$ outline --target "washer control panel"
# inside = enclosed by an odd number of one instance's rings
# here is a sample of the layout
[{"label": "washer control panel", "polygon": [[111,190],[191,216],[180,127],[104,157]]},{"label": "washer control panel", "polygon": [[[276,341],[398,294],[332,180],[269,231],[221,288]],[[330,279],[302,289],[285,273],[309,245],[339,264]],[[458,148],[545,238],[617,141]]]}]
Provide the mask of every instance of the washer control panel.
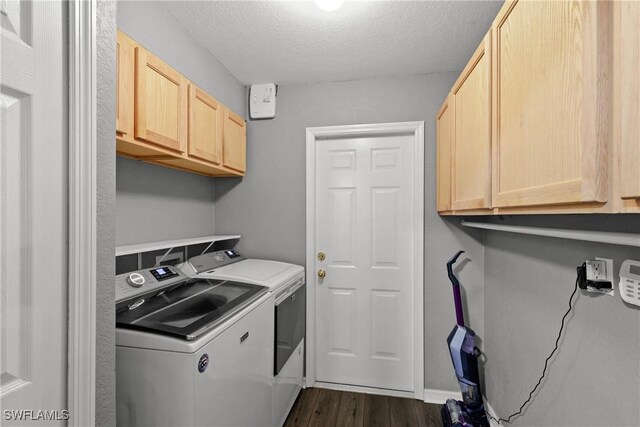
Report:
[{"label": "washer control panel", "polygon": [[243,256],[233,249],[227,249],[204,254],[190,258],[182,269],[186,269],[189,274],[195,274],[205,272],[245,259]]},{"label": "washer control panel", "polygon": [[123,274],[116,276],[115,286],[116,294],[116,303],[150,292],[168,287],[187,279],[187,276],[174,266],[160,266]]}]

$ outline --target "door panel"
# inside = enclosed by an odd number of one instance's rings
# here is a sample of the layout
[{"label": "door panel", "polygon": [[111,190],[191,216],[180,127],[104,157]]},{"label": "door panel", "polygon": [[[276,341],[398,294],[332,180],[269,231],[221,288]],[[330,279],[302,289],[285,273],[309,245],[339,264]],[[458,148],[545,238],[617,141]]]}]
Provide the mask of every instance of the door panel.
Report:
[{"label": "door panel", "polygon": [[223,139],[223,165],[232,169],[242,172],[246,171],[246,124],[243,118],[229,110],[225,108]]},{"label": "door panel", "polygon": [[136,53],[135,131],[135,137],[178,152],[184,152],[186,148],[186,135],[188,84],[185,78],[162,61],[138,45],[135,49]]},{"label": "door panel", "polygon": [[222,134],[224,114],[221,104],[216,100],[194,85],[190,83],[189,88],[189,125],[188,152],[189,156],[196,157],[215,164],[219,164],[221,155]]},{"label": "door panel", "polygon": [[494,26],[494,123],[495,151],[494,174],[494,207],[508,207],[606,201],[607,105],[609,77],[608,70],[609,59],[605,53],[608,46],[598,44],[608,25],[605,11],[610,7],[604,2],[558,1],[515,1],[506,3],[496,19]]},{"label": "door panel", "polygon": [[117,34],[116,53],[116,134],[133,136],[133,122],[134,98],[132,95],[134,92],[135,58],[134,54],[135,48],[135,43],[119,30]]},{"label": "door panel", "polygon": [[[3,1],[0,6],[2,16],[0,98],[0,132],[2,141],[0,148],[0,395],[2,410],[37,409],[57,410],[56,419],[46,425],[63,425],[66,406],[67,320],[67,260],[68,177],[67,159],[68,88],[66,31],[66,6],[61,2],[31,2]],[[23,425],[32,423],[28,418],[8,419],[3,412],[3,425]]]},{"label": "door panel", "polygon": [[489,208],[491,204],[491,145],[490,132],[491,128],[490,91],[491,64],[490,57],[491,37],[487,35],[454,86],[452,92],[452,101],[455,113],[453,123],[451,209],[456,210]]},{"label": "door panel", "polygon": [[449,95],[439,111],[436,120],[436,146],[437,156],[436,160],[437,198],[437,212],[451,211],[451,177],[452,171],[451,156],[451,152],[453,141],[453,126],[454,112],[452,100],[452,96]]},{"label": "door panel", "polygon": [[640,2],[618,2],[617,7],[621,8],[619,15],[620,34],[619,39],[621,45],[619,51],[621,52],[620,63],[621,84],[622,90],[620,97],[621,103],[620,108],[621,120],[620,179],[621,195],[623,199],[636,199],[640,202],[640,52]]},{"label": "door panel", "polygon": [[414,173],[413,136],[399,135],[318,140],[316,146],[316,228],[317,250],[327,253],[325,261],[316,261],[315,268],[327,270],[325,278],[316,280],[317,376],[318,381],[411,391],[414,387],[413,306],[414,236],[412,232],[414,220]]}]

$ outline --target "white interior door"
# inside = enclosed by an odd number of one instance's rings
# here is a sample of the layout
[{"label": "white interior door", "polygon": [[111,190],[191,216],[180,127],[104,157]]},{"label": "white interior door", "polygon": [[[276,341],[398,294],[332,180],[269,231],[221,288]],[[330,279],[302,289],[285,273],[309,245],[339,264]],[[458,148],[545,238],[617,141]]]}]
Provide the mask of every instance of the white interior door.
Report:
[{"label": "white interior door", "polygon": [[322,269],[327,273],[324,278],[313,275],[316,297],[316,381],[414,392],[415,273],[417,232],[414,228],[417,212],[415,204],[416,178],[415,162],[422,162],[415,155],[415,136],[406,134],[316,139],[315,188],[315,228],[316,254],[321,251],[327,256],[323,261],[314,256],[315,271]]},{"label": "white interior door", "polygon": [[[0,352],[0,400],[2,424],[31,425],[30,419],[36,419],[49,425],[64,424],[66,404],[67,342],[67,239],[68,183],[67,100],[68,82],[66,69],[67,53],[66,39],[67,5],[61,1],[30,1],[1,0],[0,5],[1,32],[0,121],[1,142],[0,147],[0,326],[1,335]],[[13,410],[32,410],[20,415]]]}]

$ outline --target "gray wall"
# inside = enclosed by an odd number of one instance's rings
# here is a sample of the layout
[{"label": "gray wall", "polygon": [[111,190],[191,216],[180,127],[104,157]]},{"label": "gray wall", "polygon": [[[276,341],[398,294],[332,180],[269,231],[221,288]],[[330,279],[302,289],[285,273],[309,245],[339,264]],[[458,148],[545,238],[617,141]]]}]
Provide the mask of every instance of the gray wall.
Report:
[{"label": "gray wall", "polygon": [[[117,208],[116,223],[116,244],[122,245],[214,234],[214,184],[222,178],[214,179],[118,157],[116,197]],[[118,1],[117,24],[119,28],[231,109],[244,116],[246,109],[246,89],[224,67],[212,54],[190,36],[186,28],[178,22],[156,2],[146,1]]]},{"label": "gray wall", "polygon": [[97,282],[96,299],[96,426],[115,426],[115,314],[114,310],[115,300],[114,280],[115,262],[115,121],[115,20],[116,6],[115,1],[104,0],[97,3],[96,17],[97,29],[96,34],[97,46],[97,183],[96,278]]},{"label": "gray wall", "polygon": [[[526,398],[541,374],[545,359],[552,349],[576,279],[576,266],[597,256],[614,259],[616,277],[623,259],[640,259],[640,249],[634,248],[541,237],[525,236],[490,231],[485,234],[485,331],[484,350],[486,354],[485,377],[488,400],[501,417],[505,417],[516,411]],[[570,315],[556,356],[551,360],[547,377],[526,411],[513,425],[637,426],[640,419],[640,310],[624,304],[618,294],[613,297],[580,293],[575,300],[574,313]],[[636,215],[626,216],[572,216],[507,218],[506,223],[582,229],[602,229],[637,232],[640,228],[640,218]]]},{"label": "gray wall", "polygon": [[274,120],[252,121],[248,124],[247,174],[244,179],[232,179],[216,182],[216,233],[240,233],[243,237],[238,247],[246,256],[270,258],[305,265],[305,128],[315,126],[411,121],[425,121],[425,342],[425,386],[430,389],[455,390],[457,386],[449,366],[450,362],[446,347],[446,338],[455,321],[451,294],[443,263],[458,249],[467,249],[469,260],[461,270],[461,280],[465,283],[471,323],[481,337],[483,324],[483,264],[482,233],[459,230],[458,221],[440,218],[435,212],[435,139],[434,116],[459,73],[444,73],[400,78],[302,85],[280,86],[278,94],[277,116]]},{"label": "gray wall", "polygon": [[117,195],[116,199],[117,205],[116,215],[117,245],[122,245],[210,235],[214,234],[214,179],[117,156],[117,178],[116,183]]}]

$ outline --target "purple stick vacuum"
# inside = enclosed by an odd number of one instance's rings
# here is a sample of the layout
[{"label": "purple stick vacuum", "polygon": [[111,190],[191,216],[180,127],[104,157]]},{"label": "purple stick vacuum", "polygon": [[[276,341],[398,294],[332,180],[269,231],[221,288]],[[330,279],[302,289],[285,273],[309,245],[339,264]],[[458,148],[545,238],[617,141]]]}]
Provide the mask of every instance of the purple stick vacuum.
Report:
[{"label": "purple stick vacuum", "polygon": [[482,394],[480,388],[477,359],[481,353],[475,344],[475,334],[473,330],[465,326],[460,285],[459,281],[453,272],[453,266],[464,251],[458,251],[447,263],[447,272],[452,285],[457,324],[453,329],[447,339],[449,350],[455,373],[461,389],[463,400],[449,399],[441,409],[444,425],[448,427],[489,427],[484,407]]}]

